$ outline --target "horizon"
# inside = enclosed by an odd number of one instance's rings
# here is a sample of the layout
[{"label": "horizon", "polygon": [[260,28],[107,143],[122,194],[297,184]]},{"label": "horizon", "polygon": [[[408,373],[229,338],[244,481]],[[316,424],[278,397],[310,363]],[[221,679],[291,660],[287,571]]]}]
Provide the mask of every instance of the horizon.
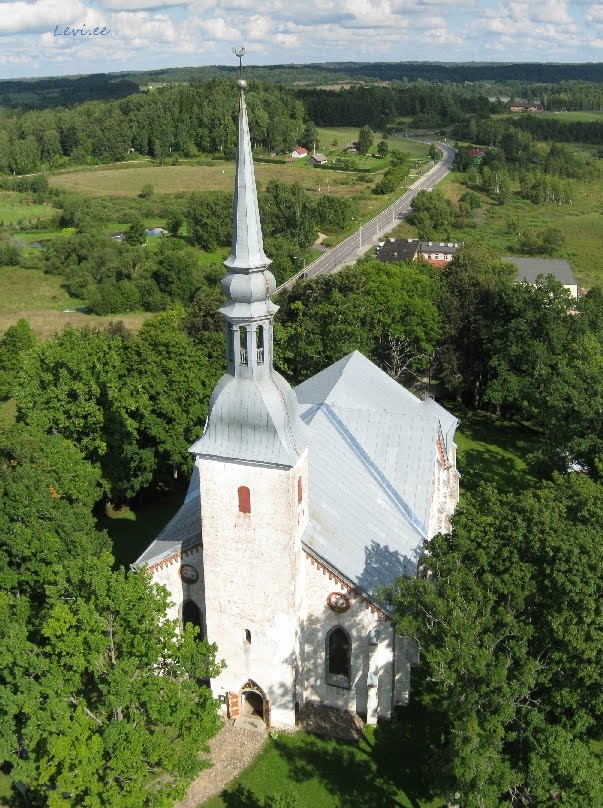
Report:
[{"label": "horizon", "polygon": [[0,80],[11,80],[167,69],[171,67],[220,66],[229,62],[231,47],[245,43],[250,65],[259,67],[289,64],[317,64],[349,61],[352,53],[356,62],[414,62],[459,63],[482,62],[486,52],[491,63],[529,63],[584,64],[600,61],[603,44],[603,6],[589,0],[470,0],[344,0],[340,4],[309,3],[285,8],[275,0],[252,3],[248,0],[211,3],[207,0],[121,0],[64,0],[60,6],[49,0],[10,0],[2,3],[3,14],[0,23]]}]

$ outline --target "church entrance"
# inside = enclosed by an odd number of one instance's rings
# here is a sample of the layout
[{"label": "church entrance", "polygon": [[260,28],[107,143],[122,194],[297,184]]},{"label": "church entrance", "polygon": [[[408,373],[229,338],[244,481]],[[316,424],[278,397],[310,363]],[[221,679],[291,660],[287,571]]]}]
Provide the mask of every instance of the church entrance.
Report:
[{"label": "church entrance", "polygon": [[252,680],[248,680],[245,685],[241,688],[240,695],[240,712],[241,716],[259,719],[263,721],[269,729],[270,725],[270,717],[269,702],[263,690]]}]

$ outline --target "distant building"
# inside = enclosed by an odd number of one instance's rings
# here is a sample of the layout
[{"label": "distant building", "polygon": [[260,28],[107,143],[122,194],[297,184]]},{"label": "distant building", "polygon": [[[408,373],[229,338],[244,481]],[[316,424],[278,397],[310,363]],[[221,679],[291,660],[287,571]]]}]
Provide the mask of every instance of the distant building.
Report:
[{"label": "distant building", "polygon": [[307,156],[308,152],[306,148],[302,147],[298,147],[291,153],[291,157],[294,159],[299,159]]},{"label": "distant building", "polygon": [[435,266],[442,267],[447,266],[462,245],[456,242],[422,241],[415,239],[396,239],[390,238],[377,249],[376,256],[381,261],[392,263],[397,263],[403,261],[415,261],[421,258]]},{"label": "distant building", "polygon": [[327,163],[327,159],[325,155],[321,153],[317,153],[311,157],[309,162],[313,165],[323,165]]},{"label": "distant building", "polygon": [[354,141],[353,141],[351,142],[350,142],[346,145],[345,150],[348,154],[356,154],[358,151],[358,143]]},{"label": "distant building", "polygon": [[578,299],[578,287],[570,266],[568,262],[562,259],[538,258],[527,258],[508,256],[504,256],[501,260],[514,264],[517,268],[517,282],[521,282],[535,284],[539,275],[551,275],[570,291],[574,299]]},{"label": "distant building", "polygon": [[168,234],[168,231],[166,229],[159,227],[152,228],[146,229],[146,235],[150,237],[154,237]]},{"label": "distant building", "polygon": [[510,102],[507,107],[510,112],[542,112],[544,109],[542,104],[539,100],[529,101],[522,99]]}]

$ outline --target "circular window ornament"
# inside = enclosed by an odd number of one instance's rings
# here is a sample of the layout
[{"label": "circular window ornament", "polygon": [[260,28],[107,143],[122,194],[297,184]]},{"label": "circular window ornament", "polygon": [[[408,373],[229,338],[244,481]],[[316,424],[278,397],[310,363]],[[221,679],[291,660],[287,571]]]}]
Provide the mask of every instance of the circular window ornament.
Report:
[{"label": "circular window ornament", "polygon": [[184,581],[187,583],[194,583],[198,580],[199,576],[198,570],[193,566],[189,564],[183,564],[180,568],[179,572],[182,579]]},{"label": "circular window ornament", "polygon": [[350,607],[350,599],[346,594],[339,592],[331,592],[327,598],[327,603],[329,607],[332,610],[337,613],[345,613]]}]

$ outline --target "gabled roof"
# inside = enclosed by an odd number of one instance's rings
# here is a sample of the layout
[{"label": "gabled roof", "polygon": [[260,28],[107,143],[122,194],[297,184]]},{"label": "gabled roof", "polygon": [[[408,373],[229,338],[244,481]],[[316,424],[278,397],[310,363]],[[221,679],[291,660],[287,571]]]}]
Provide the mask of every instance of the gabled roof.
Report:
[{"label": "gabled roof", "polygon": [[390,584],[403,573],[414,574],[428,532],[438,435],[442,435],[446,452],[453,438],[458,420],[431,399],[420,400],[356,351],[298,386],[296,392],[310,435],[309,451],[310,521],[302,540],[309,551],[376,601],[379,586]]},{"label": "gabled roof", "polygon": [[540,258],[526,258],[510,256],[503,256],[501,260],[514,264],[517,268],[517,276],[518,280],[534,284],[539,275],[553,275],[560,283],[570,285],[576,285],[569,262],[562,259]]}]

